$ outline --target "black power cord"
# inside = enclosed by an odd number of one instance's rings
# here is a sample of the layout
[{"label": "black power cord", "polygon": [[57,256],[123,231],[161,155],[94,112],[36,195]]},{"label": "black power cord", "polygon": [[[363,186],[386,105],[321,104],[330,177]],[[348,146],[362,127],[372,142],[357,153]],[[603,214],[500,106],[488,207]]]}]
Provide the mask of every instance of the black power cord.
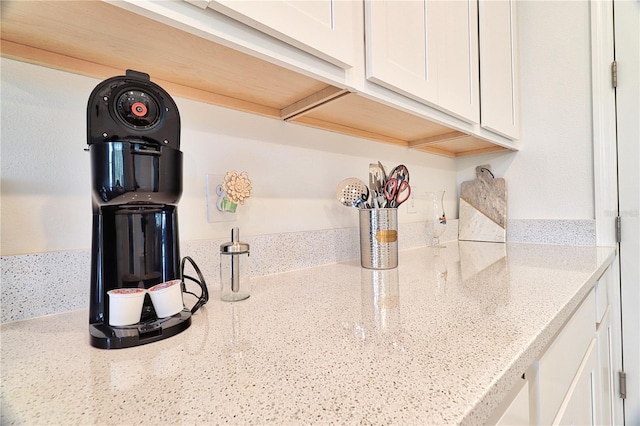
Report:
[{"label": "black power cord", "polygon": [[[182,288],[183,292],[191,295],[199,299],[191,309],[192,314],[196,312],[200,307],[207,303],[209,296],[208,290],[203,276],[199,268],[192,258],[185,256],[181,262],[181,276]],[[197,295],[192,292],[186,290],[185,278],[186,279],[194,282],[200,286],[202,292],[200,296]],[[185,264],[187,260],[190,262],[198,276],[199,280],[185,274]]]}]

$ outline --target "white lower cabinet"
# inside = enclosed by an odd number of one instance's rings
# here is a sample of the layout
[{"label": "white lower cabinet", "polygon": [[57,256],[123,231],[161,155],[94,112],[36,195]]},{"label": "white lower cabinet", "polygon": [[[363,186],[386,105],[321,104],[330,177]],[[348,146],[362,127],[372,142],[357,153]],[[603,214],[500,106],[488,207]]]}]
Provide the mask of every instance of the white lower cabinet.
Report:
[{"label": "white lower cabinet", "polygon": [[596,312],[595,291],[592,290],[539,360],[537,372],[537,388],[535,393],[538,409],[536,415],[538,424],[551,424],[568,397],[571,386],[574,384],[587,353],[593,344],[596,329],[595,324]]},{"label": "white lower cabinet", "polygon": [[615,309],[618,309],[614,290],[615,276],[612,268],[608,268],[598,280],[596,284],[545,351],[530,367],[489,420],[487,424],[512,425],[534,424],[539,425],[609,425],[621,423],[616,413],[617,395],[615,391],[616,359],[622,354],[616,335]]},{"label": "white lower cabinet", "polygon": [[596,424],[622,424],[622,415],[618,406],[620,402],[615,391],[617,366],[619,366],[621,353],[618,349],[620,334],[619,322],[615,312],[619,312],[619,305],[614,302],[618,299],[615,282],[616,277],[612,268],[603,274],[596,284],[595,290],[597,307],[596,318],[597,326],[596,339],[598,363],[597,378],[597,399]]},{"label": "white lower cabinet", "polygon": [[595,338],[591,341],[584,358],[572,383],[552,424],[555,425],[594,425],[596,417],[596,381],[597,359],[596,343]]},{"label": "white lower cabinet", "polygon": [[487,423],[502,426],[527,425],[531,423],[530,410],[530,382],[526,379],[526,375],[523,375],[518,384],[515,385],[507,399],[507,403],[502,405]]},{"label": "white lower cabinet", "polygon": [[598,368],[597,373],[597,390],[596,395],[599,397],[596,402],[597,406],[596,411],[597,415],[596,420],[597,424],[607,425],[614,424],[613,411],[614,413],[615,395],[613,391],[614,387],[614,382],[613,377],[614,373],[613,364],[613,345],[612,326],[610,322],[609,310],[607,310],[600,323],[596,334],[596,344]]}]

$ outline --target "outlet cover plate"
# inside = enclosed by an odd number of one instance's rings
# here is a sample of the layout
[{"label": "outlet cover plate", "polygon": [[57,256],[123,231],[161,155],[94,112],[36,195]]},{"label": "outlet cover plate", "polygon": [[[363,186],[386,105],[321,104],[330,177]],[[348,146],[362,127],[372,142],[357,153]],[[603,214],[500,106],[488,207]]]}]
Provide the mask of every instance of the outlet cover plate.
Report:
[{"label": "outlet cover plate", "polygon": [[220,202],[221,194],[224,194],[221,185],[224,179],[224,174],[206,174],[206,196],[207,220],[209,223],[224,222],[231,222],[237,220],[237,212],[234,213],[221,211],[217,207]]}]

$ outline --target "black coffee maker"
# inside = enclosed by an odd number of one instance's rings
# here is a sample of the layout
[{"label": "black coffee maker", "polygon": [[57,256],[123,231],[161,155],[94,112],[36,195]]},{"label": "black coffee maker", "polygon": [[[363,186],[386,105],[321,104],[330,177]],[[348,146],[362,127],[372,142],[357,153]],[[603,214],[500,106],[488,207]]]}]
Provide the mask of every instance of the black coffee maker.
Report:
[{"label": "black coffee maker", "polygon": [[177,205],[182,193],[182,153],[180,149],[180,119],[177,107],[170,95],[150,80],[149,75],[127,69],[125,76],[114,77],[101,82],[91,93],[87,107],[88,147],[91,162],[93,222],[91,266],[90,323],[90,339],[93,346],[110,349],[136,346],[170,337],[188,328],[191,323],[192,310],[185,308],[179,313],[167,318],[158,319],[149,297],[145,296],[140,322],[130,326],[109,326],[109,290],[124,288],[149,288],[156,284],[181,278],[177,212]]}]

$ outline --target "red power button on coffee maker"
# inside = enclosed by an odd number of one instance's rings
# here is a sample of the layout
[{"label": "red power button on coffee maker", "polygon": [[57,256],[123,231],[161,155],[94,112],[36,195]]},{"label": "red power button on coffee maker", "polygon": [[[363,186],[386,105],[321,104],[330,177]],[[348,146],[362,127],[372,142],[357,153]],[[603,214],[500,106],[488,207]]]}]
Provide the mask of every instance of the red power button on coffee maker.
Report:
[{"label": "red power button on coffee maker", "polygon": [[147,108],[143,103],[139,102],[136,102],[131,106],[131,110],[133,114],[139,117],[144,117],[147,113]]}]

